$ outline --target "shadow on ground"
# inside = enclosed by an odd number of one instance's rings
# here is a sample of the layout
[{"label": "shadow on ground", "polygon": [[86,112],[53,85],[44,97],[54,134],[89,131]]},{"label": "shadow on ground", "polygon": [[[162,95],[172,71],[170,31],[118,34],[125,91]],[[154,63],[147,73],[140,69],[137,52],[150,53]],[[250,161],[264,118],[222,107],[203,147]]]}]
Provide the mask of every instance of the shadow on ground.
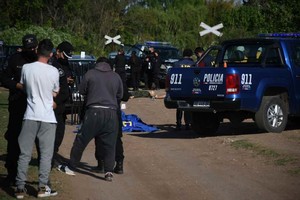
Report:
[{"label": "shadow on ground", "polygon": [[[254,122],[250,121],[252,122],[244,122],[238,125],[233,125],[233,124],[229,122],[225,122],[221,123],[219,128],[217,132],[214,134],[197,133],[191,130],[184,130],[184,127],[183,129],[179,131],[175,129],[175,125],[173,124],[153,125],[160,129],[159,131],[149,133],[143,132],[136,132],[124,133],[134,136],[142,137],[147,138],[166,138],[171,139],[169,138],[180,139],[192,139],[201,137],[205,137],[228,136],[238,135],[257,134],[261,134],[266,133],[266,132],[259,129]],[[300,123],[298,124],[293,123],[289,123],[286,128],[286,130],[295,130],[300,129]]]}]

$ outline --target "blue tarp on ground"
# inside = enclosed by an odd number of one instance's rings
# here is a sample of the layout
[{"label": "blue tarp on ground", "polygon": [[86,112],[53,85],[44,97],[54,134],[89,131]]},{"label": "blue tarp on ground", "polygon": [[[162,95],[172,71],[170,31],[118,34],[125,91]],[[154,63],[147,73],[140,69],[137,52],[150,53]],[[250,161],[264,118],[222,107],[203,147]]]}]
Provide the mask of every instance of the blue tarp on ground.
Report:
[{"label": "blue tarp on ground", "polygon": [[123,124],[122,131],[125,132],[153,132],[159,130],[158,128],[151,125],[148,125],[141,120],[137,115],[133,114],[126,115],[122,110],[122,120]]}]

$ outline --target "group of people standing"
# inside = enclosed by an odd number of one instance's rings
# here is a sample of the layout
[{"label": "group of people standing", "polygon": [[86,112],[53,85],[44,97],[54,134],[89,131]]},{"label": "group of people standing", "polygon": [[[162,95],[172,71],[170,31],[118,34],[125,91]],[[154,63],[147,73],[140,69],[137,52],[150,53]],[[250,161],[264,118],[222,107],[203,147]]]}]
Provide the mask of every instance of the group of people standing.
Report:
[{"label": "group of people standing", "polygon": [[[39,166],[39,174],[38,197],[45,197],[58,195],[56,191],[50,188],[49,174],[52,166],[56,161],[56,155],[63,138],[65,125],[64,104],[68,100],[67,67],[65,64],[73,47],[70,43],[66,42],[61,43],[57,48],[55,53],[53,53],[54,46],[50,39],[46,39],[42,40],[38,43],[36,36],[32,34],[27,34],[22,39],[23,47],[21,51],[11,56],[8,61],[8,66],[1,78],[2,85],[9,89],[8,107],[9,115],[9,120],[5,137],[7,141],[7,153],[5,165],[7,169],[8,174],[4,182],[6,186],[17,185],[16,198],[23,198],[26,192],[25,183],[27,179],[27,172],[32,153],[33,145],[37,147]],[[49,62],[50,58],[52,62],[50,66]]]},{"label": "group of people standing", "polygon": [[[9,89],[9,120],[5,137],[7,141],[7,153],[5,165],[8,173],[3,186],[16,186],[16,198],[23,199],[27,191],[25,185],[29,165],[34,145],[37,149],[39,169],[38,197],[46,197],[58,195],[51,187],[49,175],[52,168],[74,175],[79,163],[83,152],[88,143],[94,138],[96,145],[96,158],[98,162],[98,169],[105,173],[105,180],[112,181],[114,169],[118,173],[123,173],[123,161],[122,128],[120,102],[129,100],[128,90],[124,86],[121,76],[114,71],[108,59],[101,57],[97,60],[96,67],[85,74],[79,88],[79,93],[85,97],[85,112],[81,133],[77,134],[70,153],[70,161],[64,164],[58,153],[64,137],[66,116],[65,111],[65,105],[69,97],[69,83],[72,82],[71,71],[68,65],[68,59],[72,57],[73,45],[66,41],[59,44],[54,52],[54,45],[50,39],[44,39],[39,42],[34,34],[27,34],[22,39],[23,47],[21,51],[11,56],[8,62],[8,66],[1,78],[2,85]],[[114,164],[117,158],[117,165]]]},{"label": "group of people standing", "polygon": [[127,83],[126,71],[125,67],[127,63],[131,69],[131,85],[134,91],[138,90],[140,85],[141,78],[143,77],[145,86],[144,89],[148,90],[149,89],[154,90],[159,89],[159,75],[160,69],[162,62],[160,58],[159,53],[155,51],[154,47],[148,47],[149,51],[144,59],[136,55],[137,53],[136,51],[132,51],[131,56],[127,62],[123,49],[120,49],[114,60],[115,72],[119,73],[125,83]]}]

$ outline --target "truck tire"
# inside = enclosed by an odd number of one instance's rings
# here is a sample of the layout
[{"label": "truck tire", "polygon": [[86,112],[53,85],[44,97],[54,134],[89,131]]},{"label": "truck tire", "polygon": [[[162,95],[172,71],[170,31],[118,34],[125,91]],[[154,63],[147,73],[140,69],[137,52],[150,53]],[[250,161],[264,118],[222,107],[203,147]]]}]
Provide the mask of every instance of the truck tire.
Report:
[{"label": "truck tire", "polygon": [[215,134],[217,131],[219,127],[220,123],[220,121],[217,115],[218,114],[211,113],[193,112],[192,115],[192,121],[191,126],[193,131],[194,131],[198,134],[204,135]]},{"label": "truck tire", "polygon": [[284,100],[279,97],[281,96],[264,96],[261,103],[259,110],[255,113],[255,121],[258,127],[259,128],[265,131],[270,132],[280,133],[281,132],[285,129],[288,119],[288,107]]}]

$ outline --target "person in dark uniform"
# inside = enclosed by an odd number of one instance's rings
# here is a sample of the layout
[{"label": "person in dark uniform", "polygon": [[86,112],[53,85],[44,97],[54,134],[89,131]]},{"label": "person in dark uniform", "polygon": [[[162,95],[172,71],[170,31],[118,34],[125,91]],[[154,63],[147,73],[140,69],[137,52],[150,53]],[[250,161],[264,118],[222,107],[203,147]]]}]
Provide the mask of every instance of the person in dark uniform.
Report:
[{"label": "person in dark uniform", "polygon": [[138,90],[139,86],[141,70],[142,64],[140,59],[137,55],[136,57],[136,51],[132,51],[132,53],[128,63],[131,67],[131,75],[133,90]]},{"label": "person in dark uniform", "polygon": [[32,34],[26,34],[22,39],[23,46],[21,51],[11,56],[8,62],[8,66],[2,76],[1,80],[3,86],[9,90],[8,105],[9,119],[5,136],[6,141],[7,139],[7,154],[5,164],[8,174],[3,183],[6,186],[10,186],[15,183],[16,176],[17,172],[17,162],[19,157],[20,151],[18,140],[19,135],[22,127],[23,118],[27,105],[26,95],[23,91],[20,82],[22,68],[24,64],[33,62],[37,60],[37,55],[35,51],[38,44],[36,36]]},{"label": "person in dark uniform", "polygon": [[154,54],[154,49],[153,47],[149,47],[149,51],[145,58],[145,59],[142,66],[143,73],[145,84],[145,89],[151,89],[153,82],[153,59],[155,55]]},{"label": "person in dark uniform", "polygon": [[[121,101],[126,102],[129,100],[130,96],[127,85],[123,83],[123,95],[122,99],[118,102],[118,111],[117,109],[119,122],[118,127],[118,135],[116,143],[116,151],[115,160],[116,164],[114,170],[115,173],[119,174],[123,174],[123,162],[125,157],[124,155],[124,151],[122,139],[123,134],[122,129],[122,120],[121,105]],[[95,137],[95,144],[96,148],[95,153],[95,157],[98,163],[98,165],[92,169],[94,171],[98,173],[104,173],[104,152],[103,145],[99,139]],[[101,61],[103,61],[107,62],[107,58]]]},{"label": "person in dark uniform", "polygon": [[112,181],[115,162],[115,157],[116,143],[118,132],[118,125],[119,121],[118,112],[119,103],[123,96],[123,85],[120,76],[112,70],[108,62],[97,62],[95,68],[89,70],[84,76],[79,88],[80,94],[85,96],[86,100],[85,106],[86,106],[85,114],[81,128],[81,133],[77,135],[73,144],[70,155],[70,161],[68,165],[63,165],[59,166],[59,170],[68,174],[73,175],[72,170],[76,170],[77,167],[80,161],[84,150],[89,142],[94,138],[99,139],[103,145],[105,180],[108,181]]},{"label": "person in dark uniform", "polygon": [[115,72],[119,74],[124,84],[125,83],[126,83],[127,78],[126,77],[126,71],[125,67],[126,63],[126,58],[124,54],[124,50],[123,49],[119,49],[118,53],[115,58]]},{"label": "person in dark uniform", "polygon": [[71,43],[67,42],[68,41],[64,41],[57,46],[55,54],[53,55],[49,61],[49,63],[58,69],[60,77],[59,81],[60,87],[60,91],[56,97],[54,99],[54,103],[56,104],[56,108],[54,109],[57,122],[57,126],[54,146],[54,150],[52,162],[52,167],[58,167],[58,165],[62,163],[62,162],[58,153],[59,149],[60,146],[63,140],[65,131],[65,122],[66,118],[65,111],[65,104],[67,101],[69,97],[68,75],[69,76],[70,76],[68,59],[72,57],[72,52],[74,48]]},{"label": "person in dark uniform", "polygon": [[153,83],[154,83],[152,87],[152,89],[156,90],[160,89],[159,82],[159,76],[161,64],[162,64],[161,59],[158,52],[154,52],[153,62],[152,60],[152,62],[154,67],[153,68]]},{"label": "person in dark uniform", "polygon": [[[179,67],[183,68],[187,68],[192,67],[196,64],[195,63],[192,58],[193,52],[191,49],[184,49],[183,54],[183,58],[178,61],[174,64],[174,67],[180,68]],[[181,122],[183,113],[184,112],[176,108],[176,128],[177,130],[181,130]],[[185,111],[184,114],[184,119],[186,131],[190,129],[191,119],[191,115],[189,112]]]}]

